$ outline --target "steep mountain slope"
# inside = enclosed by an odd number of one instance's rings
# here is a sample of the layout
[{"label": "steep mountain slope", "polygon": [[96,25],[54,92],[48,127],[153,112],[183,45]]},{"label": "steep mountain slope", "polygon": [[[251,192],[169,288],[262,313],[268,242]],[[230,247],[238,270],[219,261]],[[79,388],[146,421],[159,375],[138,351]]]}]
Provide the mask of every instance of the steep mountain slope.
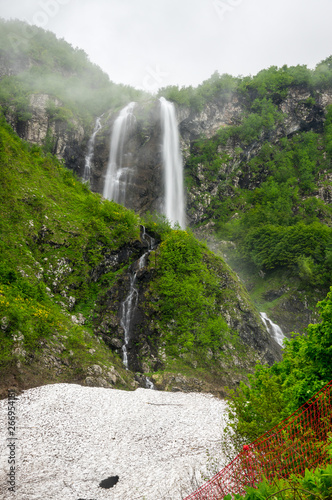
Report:
[{"label": "steep mountain slope", "polygon": [[44,151],[54,154],[60,159],[65,159],[67,165],[83,175],[85,150],[92,130],[95,117],[110,109],[117,110],[131,100],[138,100],[144,97],[144,93],[131,87],[111,82],[108,76],[97,66],[90,62],[84,51],[73,47],[62,39],[58,40],[53,33],[17,20],[8,21],[0,20],[0,103],[8,121],[21,138],[43,147]]},{"label": "steep mountain slope", "polygon": [[[134,213],[91,192],[53,157],[20,140],[2,118],[0,132],[1,195],[1,262],[0,269],[1,291],[0,299],[1,345],[1,387],[6,388],[10,384],[26,387],[57,380],[81,382],[88,385],[131,387],[146,383],[144,374],[150,374],[158,387],[200,390],[209,389],[222,393],[225,383],[234,385],[252,370],[257,360],[272,362],[280,357],[280,350],[265,330],[243,287],[225,263],[210,252],[188,232],[172,230],[164,220],[146,220],[146,230],[157,241],[154,250],[148,251],[147,237],[142,222]],[[133,311],[128,343],[126,339],[122,318],[124,302],[131,292],[134,271],[137,275],[137,303]],[[128,353],[129,369],[138,372],[135,382],[133,372],[124,370],[122,347],[125,343]]]},{"label": "steep mountain slope", "polygon": [[[301,331],[317,318],[314,307],[325,295],[330,284],[332,240],[331,225],[331,140],[332,66],[330,57],[312,71],[303,66],[270,68],[253,77],[238,78],[215,74],[196,89],[168,87],[158,93],[176,104],[185,168],[189,222],[196,235],[227,261],[240,276],[256,305],[279,324],[288,336],[293,329]],[[133,223],[135,236],[125,237],[121,243],[110,242],[109,223],[115,216],[113,231],[127,212],[113,207],[109,216],[109,205],[99,201],[92,201],[87,225],[81,221],[86,219],[78,214],[70,230],[75,241],[80,242],[77,277],[68,263],[59,259],[67,244],[63,238],[53,238],[59,229],[42,223],[34,236],[42,253],[51,248],[59,252],[58,260],[48,272],[53,273],[62,261],[64,285],[70,289],[75,313],[87,309],[91,315],[91,327],[119,356],[126,337],[121,311],[135,280],[135,307],[128,346],[130,368],[143,373],[168,369],[187,371],[194,378],[200,364],[204,373],[215,363],[214,370],[226,380],[231,351],[221,360],[214,354],[229,342],[234,345],[233,331],[237,332],[239,341],[259,352],[259,357],[270,362],[279,355],[266,337],[259,317],[237,276],[189,233],[172,231],[164,220],[148,216]],[[82,178],[89,141],[98,114],[101,127],[96,135],[91,166],[90,187],[102,194],[109,155],[111,135],[120,107],[135,99],[134,123],[123,145],[127,168],[136,173],[128,188],[130,207],[141,215],[161,208],[163,187],[161,144],[160,104],[158,100],[128,87],[115,85],[78,50],[44,30],[32,27],[32,36],[21,39],[25,24],[18,22],[3,22],[0,67],[0,100],[6,119],[21,138],[41,147],[44,153],[53,153]],[[142,223],[158,245],[149,252]],[[68,294],[68,290],[49,286],[56,280],[45,280],[52,293]],[[166,387],[172,375],[161,375],[158,382]],[[239,371],[246,372],[255,357],[250,354],[248,364],[244,363]],[[78,234],[86,234],[88,243],[76,238]],[[95,200],[84,187],[87,200]],[[13,52],[13,33],[18,39]],[[200,299],[191,300],[197,289]],[[73,203],[62,210],[73,210]],[[109,275],[113,286],[107,286]]]},{"label": "steep mountain slope", "polygon": [[[292,331],[302,331],[311,322],[316,321],[315,304],[324,297],[331,283],[330,253],[331,249],[331,124],[332,80],[331,57],[318,65],[314,72],[300,66],[293,68],[270,68],[251,78],[246,78],[235,82],[231,94],[227,88],[229,76],[215,77],[204,85],[219,86],[219,92],[213,91],[214,100],[203,110],[212,117],[212,122],[220,128],[209,135],[204,112],[182,122],[181,127],[190,149],[185,166],[188,190],[188,213],[198,233],[209,239],[213,249],[223,255],[242,278],[260,310],[267,312],[288,334]],[[198,138],[199,131],[205,135]]]},{"label": "steep mountain slope", "polygon": [[[252,78],[235,79],[227,75],[216,75],[196,89],[163,89],[159,92],[176,103],[185,167],[188,219],[197,236],[208,240],[213,250],[225,258],[240,276],[260,310],[268,313],[288,336],[293,331],[303,331],[306,326],[317,319],[315,304],[324,297],[330,284],[331,218],[331,134],[332,72],[330,58],[318,65],[314,72],[302,66],[290,68],[271,68]],[[135,109],[135,123],[124,144],[128,167],[136,172],[130,190],[130,206],[141,213],[161,207],[160,193],[162,189],[160,105],[157,100],[142,101]],[[97,134],[91,181],[93,188],[101,192],[107,165],[110,138],[115,116],[112,112],[103,117],[101,131]]]}]

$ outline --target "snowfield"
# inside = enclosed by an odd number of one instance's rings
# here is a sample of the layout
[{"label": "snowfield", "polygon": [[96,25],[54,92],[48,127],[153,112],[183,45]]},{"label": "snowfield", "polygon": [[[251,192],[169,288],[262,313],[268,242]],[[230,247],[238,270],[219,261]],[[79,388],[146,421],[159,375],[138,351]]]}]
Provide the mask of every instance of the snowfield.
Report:
[{"label": "snowfield", "polygon": [[[213,456],[219,455],[220,438],[225,421],[225,402],[207,394],[175,392],[171,393],[142,389],[131,392],[110,389],[86,387],[70,384],[55,384],[27,390],[15,401],[16,423],[14,437],[10,437],[8,427],[8,400],[0,401],[1,460],[0,465],[0,499],[24,500],[180,500],[196,488],[190,484],[192,476],[197,476],[201,485],[200,473],[206,473],[207,451]],[[100,488],[99,483],[111,476],[120,476],[117,484],[109,489]],[[15,462],[14,480],[15,492],[9,491],[10,453]]]}]

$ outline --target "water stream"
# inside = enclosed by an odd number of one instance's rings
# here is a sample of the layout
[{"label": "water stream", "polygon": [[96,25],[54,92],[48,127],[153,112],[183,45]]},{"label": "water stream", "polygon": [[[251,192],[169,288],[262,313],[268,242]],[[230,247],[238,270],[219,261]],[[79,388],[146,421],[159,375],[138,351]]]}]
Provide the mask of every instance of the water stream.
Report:
[{"label": "water stream", "polygon": [[283,346],[283,342],[285,338],[285,335],[284,335],[280,326],[272,322],[265,313],[261,312],[260,315],[262,320],[268,331],[273,337],[279,345]]},{"label": "water stream", "polygon": [[148,389],[155,390],[155,386],[151,380],[147,377],[145,377],[146,379],[146,388]]},{"label": "water stream", "polygon": [[104,186],[103,196],[120,204],[125,205],[126,197],[126,189],[131,177],[133,174],[132,169],[124,166],[124,144],[131,126],[135,123],[135,117],[133,113],[136,102],[132,102],[122,109],[119,115],[116,119],[113,126],[111,137],[110,154]]},{"label": "water stream", "polygon": [[[125,300],[122,302],[120,312],[120,324],[124,331],[124,343],[122,347],[123,357],[123,362],[127,370],[129,366],[128,355],[128,348],[132,335],[132,322],[138,302],[138,290],[136,286],[137,278],[137,274],[147,265],[150,252],[155,248],[155,241],[146,231],[145,227],[141,225],[141,242],[145,241],[147,244],[147,249],[138,260],[134,262],[130,275],[130,285],[128,294]],[[147,377],[145,377],[146,383],[146,388],[155,389],[153,382]]]},{"label": "water stream", "polygon": [[162,153],[164,170],[165,198],[164,209],[166,217],[170,220],[172,224],[178,223],[183,230],[185,227],[185,201],[183,183],[183,164],[180,146],[180,139],[174,104],[162,97],[160,98],[161,110],[161,117],[163,138],[162,147]]},{"label": "water stream", "polygon": [[[164,184],[163,211],[172,225],[178,224],[183,230],[186,226],[185,213],[185,199],[183,181],[183,164],[180,146],[180,137],[174,104],[161,97],[160,102],[162,137],[162,156]],[[136,120],[134,113],[136,102],[132,102],[122,109],[114,122],[111,136],[110,153],[105,179],[103,193],[104,197],[126,206],[127,189],[135,173],[134,168],[127,165],[126,158],[127,153],[125,146],[128,135]],[[93,150],[93,141],[91,137],[91,146]]]},{"label": "water stream", "polygon": [[91,164],[94,152],[94,149],[95,139],[98,132],[101,128],[101,119],[103,115],[102,115],[96,119],[95,126],[92,134],[89,140],[88,145],[88,150],[87,154],[85,158],[85,166],[83,176],[83,180],[87,182],[91,181],[90,180],[91,172]]},{"label": "water stream", "polygon": [[121,309],[120,324],[124,331],[124,343],[122,347],[123,355],[123,362],[127,370],[128,368],[128,346],[130,339],[132,320],[134,312],[137,306],[138,300],[138,291],[136,285],[137,272],[144,267],[144,261],[145,253],[138,261],[136,261],[134,266],[136,270],[131,272],[130,279],[130,283],[129,292],[126,298],[121,305]]}]

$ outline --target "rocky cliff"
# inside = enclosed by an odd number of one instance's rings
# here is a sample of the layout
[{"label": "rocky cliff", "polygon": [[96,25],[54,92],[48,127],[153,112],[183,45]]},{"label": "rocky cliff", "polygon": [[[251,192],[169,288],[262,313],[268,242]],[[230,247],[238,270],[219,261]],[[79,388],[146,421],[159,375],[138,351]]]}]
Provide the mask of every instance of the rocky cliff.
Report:
[{"label": "rocky cliff", "polygon": [[[148,215],[145,222],[136,215],[152,211],[163,212],[164,183],[162,167],[160,101],[129,88],[119,90],[103,73],[88,62],[85,54],[72,49],[64,41],[57,43],[52,34],[36,29],[32,57],[30,45],[22,47],[22,54],[10,56],[10,47],[2,33],[3,47],[0,51],[0,92],[1,112],[21,139],[41,148],[27,147],[2,121],[0,128],[2,170],[4,191],[1,197],[3,234],[7,235],[1,243],[5,265],[0,267],[0,335],[4,350],[0,357],[0,386],[4,387],[11,378],[21,387],[57,380],[74,380],[88,385],[113,386],[133,388],[146,383],[146,376],[150,376],[158,388],[180,390],[208,390],[223,395],[225,384],[234,387],[252,371],[257,361],[271,363],[280,358],[280,348],[267,332],[243,285],[222,259],[216,257],[188,231],[173,231],[164,219]],[[90,140],[98,113],[101,126],[95,138],[91,160],[90,185],[93,191],[102,194],[110,153],[110,142],[120,110],[127,102],[136,101],[132,126],[123,140],[123,167],[132,174],[127,187],[125,206],[135,210],[136,214],[91,192],[85,184],[77,183],[70,170],[83,178]],[[176,106],[184,159],[189,162],[198,137],[212,138],[219,131],[240,121],[243,105],[236,95],[208,102],[198,111],[188,106]],[[128,297],[134,297],[129,327],[125,325],[123,314]],[[153,248],[148,246],[143,222],[154,241]],[[129,370],[125,370],[121,360],[127,352]],[[4,28],[12,30],[15,23],[9,23]],[[45,56],[44,44],[48,45],[50,52]]]},{"label": "rocky cliff", "polygon": [[65,119],[60,116],[63,104],[60,100],[47,94],[32,94],[29,98],[29,108],[30,118],[23,121],[18,118],[14,108],[9,108],[6,114],[7,120],[20,137],[28,142],[42,147],[49,152],[66,161],[68,167],[82,164],[84,157],[82,153],[82,148],[86,139],[82,121],[72,115]]},{"label": "rocky cliff", "polygon": [[[152,99],[138,104],[134,109],[135,122],[124,142],[124,167],[133,171],[132,182],[128,186],[127,206],[139,212],[162,210],[163,176],[161,154],[161,145],[160,102]],[[300,131],[313,130],[318,131],[322,130],[327,106],[332,103],[332,90],[317,93],[313,102],[308,103],[312,93],[308,89],[293,88],[279,105],[279,109],[284,119],[267,135],[262,134],[259,140],[245,146],[237,138],[230,138],[225,146],[219,148],[220,157],[226,154],[229,160],[221,167],[219,175],[231,177],[233,185],[252,190],[264,180],[264,173],[259,177],[253,178],[248,162],[257,155],[265,141],[277,142],[280,138],[289,136]],[[21,138],[31,143],[49,147],[50,151],[65,162],[66,166],[74,171],[81,177],[83,176],[89,138],[93,130],[93,123],[84,126],[81,120],[73,115],[63,120],[59,112],[52,117],[50,113],[51,106],[56,110],[61,110],[63,105],[61,101],[46,94],[32,94],[30,98],[29,109],[32,117],[23,122],[16,119],[14,110],[7,113],[7,119]],[[187,161],[195,152],[195,142],[201,138],[209,139],[222,129],[239,124],[245,108],[236,94],[230,97],[207,105],[199,112],[184,106],[177,106],[177,112],[185,172],[188,170]],[[102,126],[95,139],[90,185],[92,190],[102,194],[109,159],[112,130],[118,112],[106,111],[101,120]],[[218,190],[220,179],[209,181],[203,163],[197,170],[197,184],[187,192],[187,208],[189,219],[193,224],[200,224],[210,219],[209,208],[211,200]],[[325,202],[331,199],[331,190],[325,181],[329,179],[329,174],[322,173],[319,195]],[[232,194],[225,192],[223,196]]]},{"label": "rocky cliff", "polygon": [[[210,246],[236,270],[257,304],[270,312],[273,320],[282,326],[287,335],[294,329],[301,330],[316,317],[313,308],[314,303],[325,295],[326,291],[314,286],[308,291],[299,280],[295,284],[292,273],[284,270],[275,277],[264,269],[254,265],[249,269],[236,259],[237,247],[234,242],[220,243],[215,235],[224,222],[239,222],[248,209],[249,204],[243,193],[253,191],[265,184],[271,173],[268,166],[272,155],[266,152],[266,144],[283,148],[282,141],[310,131],[322,135],[328,106],[332,103],[332,92],[326,81],[320,86],[314,83],[302,68],[268,69],[253,78],[245,78],[229,85],[230,79],[215,76],[205,88],[205,97],[189,104],[187,99],[178,100],[176,107],[186,179],[187,220],[200,238],[209,240]],[[55,92],[41,92],[40,88],[49,86],[49,75],[44,74],[43,51],[34,60],[30,54],[17,54],[12,57],[8,49],[0,50],[0,80],[13,79],[13,98],[2,104],[7,120],[22,139],[42,147],[44,151],[54,154],[71,170],[83,179],[90,138],[94,128],[95,117],[85,110],[75,92],[79,79],[89,76],[83,95],[95,97],[91,83],[91,68],[84,57],[78,61],[76,52],[63,46],[73,66],[69,68],[66,60],[61,60],[55,44],[52,48],[53,70],[59,79]],[[123,142],[123,168],[132,174],[127,185],[125,205],[141,214],[151,211],[163,212],[164,176],[162,166],[162,132],[160,120],[160,104],[157,99],[140,95],[134,110],[134,120]],[[115,122],[123,105],[133,99],[131,94],[129,100],[113,99],[97,99],[101,128],[96,135],[91,159],[90,186],[92,190],[102,194],[110,155],[110,144]],[[300,216],[302,202],[314,205],[313,197],[327,205],[332,201],[331,171],[323,162],[325,142],[321,136],[318,146],[322,152],[315,171],[315,191],[311,197],[304,192],[300,201],[292,207],[294,216]],[[112,299],[120,303],[129,277],[112,294]],[[110,92],[103,75],[96,71],[92,80]],[[327,212],[323,207],[311,209],[325,225]],[[118,333],[107,342],[118,344],[122,337],[113,317],[113,326]],[[73,86],[74,99],[64,88],[68,80]],[[314,275],[309,258],[307,278]],[[228,321],[230,328],[240,330],[232,319]],[[36,31],[36,38],[47,35]],[[299,83],[283,84],[293,79]],[[153,276],[143,271],[145,278]],[[107,313],[101,324],[107,323]],[[16,96],[16,85],[21,89]],[[22,84],[26,77],[28,85]],[[258,294],[259,286],[264,292]],[[148,332],[150,327],[143,322]]]},{"label": "rocky cliff", "polygon": [[[131,172],[131,180],[127,185],[125,206],[141,213],[154,210],[161,211],[163,200],[163,178],[161,152],[161,128],[159,106],[159,101],[150,100],[136,105],[133,112],[134,116],[134,121],[128,133],[124,139],[123,148],[123,167]],[[102,119],[102,127],[96,138],[92,163],[91,188],[96,191],[102,193],[110,154],[110,145],[114,122],[119,113],[107,112]]]},{"label": "rocky cliff", "polygon": [[[289,88],[285,98],[277,104],[282,117],[271,131],[261,133],[259,138],[245,145],[239,137],[232,136],[222,145],[218,146],[219,169],[212,177],[205,162],[198,163],[196,171],[192,169],[191,162],[197,153],[196,148],[197,141],[212,139],[221,131],[237,126],[241,121],[245,108],[243,100],[235,94],[206,104],[200,112],[185,106],[176,106],[186,176],[192,179],[187,194],[187,217],[190,224],[202,227],[197,231],[198,236],[211,239],[212,247],[227,259],[229,254],[213,240],[214,224],[214,208],[216,201],[233,197],[234,189],[240,188],[250,190],[257,188],[266,178],[267,174],[263,165],[258,173],[252,170],[251,160],[258,156],[266,140],[275,145],[284,137],[290,137],[299,132],[312,130],[320,133],[323,128],[327,106],[332,103],[332,90],[316,92],[313,99],[312,91],[302,87]],[[132,172],[131,181],[127,187],[126,206],[141,214],[147,211],[163,211],[163,197],[164,185],[161,154],[161,143],[160,104],[158,100],[151,99],[137,104],[134,111],[135,120],[123,144],[124,158],[124,167]],[[94,125],[92,121],[88,127],[75,115],[61,117],[62,102],[45,94],[32,94],[30,98],[30,118],[23,122],[16,119],[14,110],[7,112],[7,119],[22,138],[32,143],[48,147],[50,151],[64,161],[66,166],[83,177],[88,144]],[[316,317],[312,312],[313,304],[322,297],[318,292],[308,301],[307,294],[293,289],[279,293],[281,286],[265,281],[267,304],[272,296],[279,299],[271,317],[283,327],[284,332],[288,334],[295,329],[301,330]],[[91,190],[102,193],[109,159],[112,130],[119,111],[109,110],[104,113],[101,119],[101,128],[95,138],[90,182]],[[316,196],[326,203],[330,202],[332,195],[330,181],[331,174],[327,171],[321,171]],[[241,275],[247,287],[251,290],[253,280],[247,275]]]},{"label": "rocky cliff", "polygon": [[[159,389],[212,391],[223,396],[225,384],[234,387],[252,371],[257,361],[272,363],[280,357],[280,348],[265,330],[256,310],[238,279],[225,263],[187,232],[171,230],[164,221],[149,221],[145,231],[138,216],[121,206],[103,199],[78,181],[52,157],[22,143],[3,120],[0,124],[0,143],[7,146],[0,149],[2,172],[1,196],[2,262],[0,269],[0,337],[3,350],[0,356],[0,392],[10,384],[22,388],[57,381],[73,381],[103,387],[133,388],[145,385],[147,375]],[[130,316],[129,338],[126,339],[123,317],[124,303],[133,292],[133,280],[135,272],[135,298]],[[122,364],[124,344],[127,349],[129,371]],[[148,242],[147,232],[154,240],[153,249]]]},{"label": "rocky cliff", "polygon": [[[158,293],[151,285],[157,278],[160,272],[158,268],[159,251],[158,246],[152,254],[146,254],[147,246],[145,241],[141,240],[122,248],[117,252],[106,254],[103,263],[92,272],[93,280],[100,281],[105,273],[116,270],[134,259],[126,274],[121,275],[117,281],[100,295],[93,314],[96,335],[102,338],[111,349],[120,355],[125,341],[123,323],[123,304],[132,290],[132,274],[136,275],[137,302],[132,312],[128,353],[129,369],[139,373],[152,373],[152,378],[163,385],[167,379],[165,373],[160,381],[153,372],[162,372],[170,366],[170,358],[166,355],[165,330],[160,313],[159,314],[154,306],[164,300],[162,294]],[[221,386],[228,385],[234,386],[248,371],[252,371],[256,361],[271,364],[280,358],[280,348],[267,332],[247,293],[237,277],[222,260],[207,254],[205,258],[213,275],[217,276],[220,295],[217,306],[220,315],[225,319],[230,331],[239,336],[236,342],[225,343],[219,353],[208,351],[205,362],[209,368],[210,375],[214,375]],[[198,362],[193,349],[193,354],[183,354],[183,359],[193,369],[203,364],[201,358]],[[177,331],[177,322],[173,319],[166,329]],[[138,267],[138,262],[145,252],[146,257],[144,267]],[[201,356],[205,356],[202,349]],[[180,343],[178,348],[181,353]]]},{"label": "rocky cliff", "polygon": [[[221,158],[226,155],[228,159],[221,166],[216,179],[211,181],[208,176],[204,164],[198,165],[195,186],[187,192],[187,204],[188,216],[193,224],[199,224],[208,222],[212,215],[209,209],[212,200],[218,193],[221,198],[233,195],[232,190],[229,186],[220,194],[220,179],[231,179],[231,184],[236,188],[253,189],[261,184],[265,180],[264,169],[259,176],[253,175],[249,163],[251,159],[258,155],[264,142],[276,143],[283,137],[288,137],[298,132],[311,130],[322,131],[327,108],[332,102],[332,90],[327,90],[316,94],[315,99],[308,104],[308,99],[312,98],[312,92],[301,87],[290,89],[286,97],[278,106],[283,118],[272,131],[266,134],[262,133],[259,139],[245,146],[239,138],[231,137],[224,146],[219,146],[218,150]],[[239,124],[244,108],[235,95],[228,103],[209,105],[202,113],[192,113],[180,123],[180,131],[183,138],[183,148],[185,152],[185,158],[190,157],[190,153],[195,154],[195,141],[200,138],[211,138],[220,128]],[[325,202],[330,196],[330,187],[326,186],[327,175],[322,172],[320,189],[318,194]],[[185,171],[189,169],[189,165],[185,163]],[[180,118],[183,112],[179,111]]]}]

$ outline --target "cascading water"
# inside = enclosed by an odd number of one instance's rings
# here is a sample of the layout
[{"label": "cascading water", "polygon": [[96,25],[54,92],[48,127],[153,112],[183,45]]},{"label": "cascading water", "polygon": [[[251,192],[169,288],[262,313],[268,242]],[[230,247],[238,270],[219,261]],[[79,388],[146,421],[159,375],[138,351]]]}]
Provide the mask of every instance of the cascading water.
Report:
[{"label": "cascading water", "polygon": [[83,176],[83,180],[87,182],[91,181],[90,180],[91,172],[91,164],[94,152],[94,145],[96,136],[98,132],[101,128],[101,119],[103,115],[102,115],[96,119],[95,126],[92,134],[89,140],[88,145],[88,150],[87,154],[85,158],[85,166]]},{"label": "cascading water", "polygon": [[148,254],[149,254],[151,250],[153,250],[155,246],[155,240],[147,233],[146,232],[145,226],[141,226],[142,233],[141,234],[141,240],[146,242],[148,246],[148,252],[145,253]]},{"label": "cascading water", "polygon": [[126,187],[132,174],[132,170],[123,166],[124,150],[124,142],[130,129],[135,120],[133,112],[136,102],[131,102],[124,108],[121,111],[114,123],[111,137],[110,154],[104,186],[103,196],[108,199],[124,205],[126,197]]},{"label": "cascading water", "polygon": [[283,333],[281,328],[276,324],[271,321],[266,314],[266,313],[261,312],[260,315],[264,324],[266,327],[268,331],[274,338],[279,345],[283,346],[283,342],[285,338],[285,336]]},{"label": "cascading water", "polygon": [[180,141],[176,116],[174,104],[169,102],[164,98],[160,97],[161,109],[161,114],[163,137],[162,153],[164,169],[165,195],[165,204],[164,209],[166,217],[170,220],[172,224],[178,223],[181,228],[185,229],[185,202],[183,184],[183,165],[180,147]]},{"label": "cascading water", "polygon": [[[144,226],[141,226],[141,240],[147,243],[148,248],[137,261],[133,264],[132,269],[133,269],[130,276],[130,286],[128,295],[121,305],[121,311],[120,324],[124,331],[124,343],[122,347],[123,355],[123,362],[127,370],[128,368],[128,347],[131,337],[133,316],[138,303],[138,291],[136,287],[137,273],[143,269],[147,264],[148,256],[155,245],[155,241],[151,236],[147,234]],[[146,387],[150,389],[155,389],[153,382],[146,377]]]},{"label": "cascading water", "polygon": [[146,388],[148,389],[155,390],[155,387],[152,381],[147,377],[146,378]]},{"label": "cascading water", "polygon": [[121,309],[121,313],[120,324],[124,331],[124,343],[122,347],[123,355],[123,362],[127,370],[128,368],[128,346],[130,339],[131,325],[133,314],[136,308],[138,300],[138,291],[135,286],[136,282],[137,272],[134,272],[130,277],[130,287],[128,295],[125,300],[122,304]]}]

